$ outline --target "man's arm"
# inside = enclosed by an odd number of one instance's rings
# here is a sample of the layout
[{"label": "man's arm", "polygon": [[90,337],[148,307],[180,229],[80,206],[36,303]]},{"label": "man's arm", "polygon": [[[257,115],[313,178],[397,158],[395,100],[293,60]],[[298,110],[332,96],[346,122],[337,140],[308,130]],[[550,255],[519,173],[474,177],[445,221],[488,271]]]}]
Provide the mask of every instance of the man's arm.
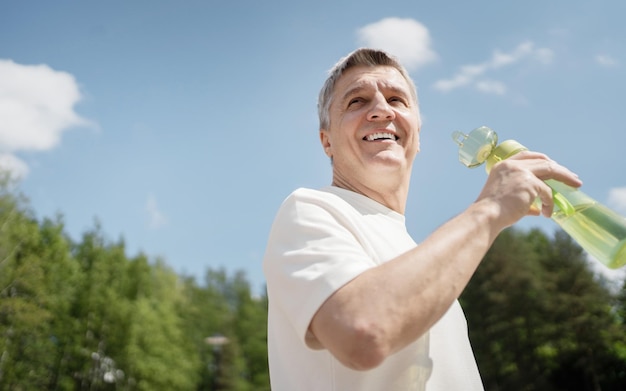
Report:
[{"label": "man's arm", "polygon": [[581,182],[575,174],[539,153],[523,152],[494,166],[477,200],[462,213],[439,228],[417,247],[377,267],[366,271],[334,293],[320,308],[312,320],[307,342],[311,348],[326,348],[343,364],[353,369],[364,370],[376,367],[388,356],[416,340],[426,332],[440,319],[459,296],[492,243],[501,231],[528,214],[540,214],[530,207],[538,196],[542,202],[542,214],[550,217],[553,205],[551,190],[542,180],[554,179],[571,186],[580,186]]}]

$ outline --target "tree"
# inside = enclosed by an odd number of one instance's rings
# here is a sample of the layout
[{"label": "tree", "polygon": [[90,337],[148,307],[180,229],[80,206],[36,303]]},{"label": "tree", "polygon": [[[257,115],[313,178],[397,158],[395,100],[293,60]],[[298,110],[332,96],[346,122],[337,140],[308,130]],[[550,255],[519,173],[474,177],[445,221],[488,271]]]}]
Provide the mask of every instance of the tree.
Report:
[{"label": "tree", "polygon": [[65,317],[72,295],[72,285],[76,277],[76,269],[70,258],[69,245],[62,234],[63,226],[59,219],[55,222],[47,220],[40,226],[26,205],[26,200],[3,187],[0,191],[0,389],[43,389],[52,386],[63,390],[64,379],[61,375],[63,359],[63,345],[60,341],[65,332]]},{"label": "tree", "polygon": [[127,370],[119,365],[124,362],[124,353],[129,337],[127,331],[130,327],[132,305],[124,295],[127,285],[127,273],[128,261],[125,254],[125,245],[121,240],[117,243],[108,243],[100,226],[97,222],[95,228],[84,233],[81,241],[74,246],[73,255],[80,268],[82,275],[71,311],[75,324],[75,334],[71,344],[73,348],[73,356],[68,368],[73,374],[77,390],[94,390],[110,388],[113,384],[125,383]]},{"label": "tree", "polygon": [[626,362],[616,354],[614,348],[624,341],[624,328],[617,321],[611,305],[613,301],[611,293],[595,279],[586,262],[582,251],[565,233],[557,232],[553,240],[537,229],[526,233],[509,228],[499,236],[485,257],[461,298],[467,315],[471,338],[486,388],[490,390],[562,390],[577,389],[584,390],[613,389],[624,385],[625,377],[611,367],[626,367]]},{"label": "tree", "polygon": [[248,283],[243,272],[237,272],[233,281],[233,285],[234,293],[237,298],[237,302],[234,323],[234,327],[237,338],[240,343],[246,369],[246,377],[253,387],[252,389],[256,391],[270,390],[269,377],[269,369],[267,359],[267,295],[260,298],[253,297]]},{"label": "tree", "polygon": [[199,360],[192,343],[187,339],[177,309],[182,305],[186,305],[182,293],[182,286],[179,282],[179,278],[162,262],[158,261],[152,269],[150,296],[141,296],[136,300],[133,310],[131,327],[129,331],[128,354],[129,372],[137,386],[137,390],[192,390],[198,381],[198,372]]}]

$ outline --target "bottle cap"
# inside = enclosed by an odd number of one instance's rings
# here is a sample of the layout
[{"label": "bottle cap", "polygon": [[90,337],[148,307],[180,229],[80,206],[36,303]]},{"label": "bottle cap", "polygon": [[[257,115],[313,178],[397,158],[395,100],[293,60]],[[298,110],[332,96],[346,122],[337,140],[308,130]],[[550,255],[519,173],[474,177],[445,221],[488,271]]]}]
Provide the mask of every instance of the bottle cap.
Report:
[{"label": "bottle cap", "polygon": [[456,130],[452,135],[453,139],[459,147],[459,161],[468,167],[472,168],[481,165],[492,153],[497,143],[497,134],[492,130],[486,126],[482,126],[473,130],[467,135]]}]

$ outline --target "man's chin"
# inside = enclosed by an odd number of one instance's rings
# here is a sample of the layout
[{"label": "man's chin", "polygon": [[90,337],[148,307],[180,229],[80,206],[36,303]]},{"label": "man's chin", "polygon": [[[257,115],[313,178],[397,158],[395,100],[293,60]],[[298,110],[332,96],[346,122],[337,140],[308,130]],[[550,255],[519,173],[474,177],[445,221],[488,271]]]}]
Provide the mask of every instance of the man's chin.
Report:
[{"label": "man's chin", "polygon": [[406,159],[402,156],[395,154],[383,152],[375,156],[372,160],[372,165],[374,169],[378,168],[382,170],[396,170],[403,167],[407,165]]}]

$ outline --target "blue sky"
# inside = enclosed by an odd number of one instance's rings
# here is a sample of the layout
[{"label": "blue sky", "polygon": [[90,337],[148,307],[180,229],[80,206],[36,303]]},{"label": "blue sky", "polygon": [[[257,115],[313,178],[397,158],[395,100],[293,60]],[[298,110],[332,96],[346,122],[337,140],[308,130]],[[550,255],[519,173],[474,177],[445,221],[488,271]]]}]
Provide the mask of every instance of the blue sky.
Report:
[{"label": "blue sky", "polygon": [[[497,2],[405,1],[224,2],[210,1],[0,1],[0,164],[14,173],[38,218],[63,214],[67,232],[76,240],[98,220],[110,241],[124,237],[129,257],[144,251],[152,260],[161,257],[178,273],[202,277],[208,267],[245,271],[254,287],[263,287],[261,260],[273,217],[282,200],[297,187],[320,187],[331,183],[331,167],[319,144],[316,97],[328,69],[343,55],[363,45],[385,48],[403,60],[418,86],[423,120],[421,152],[416,160],[407,214],[408,228],[418,242],[474,200],[486,178],[483,168],[468,170],[457,161],[457,149],[450,135],[455,130],[467,132],[483,124],[492,127],[503,139],[514,138],[532,149],[543,151],[581,175],[586,193],[626,215],[626,127],[623,120],[626,85],[626,33],[623,21],[626,5],[622,0]],[[551,234],[557,226],[549,219],[528,217],[518,223],[522,228],[539,227]]]}]

